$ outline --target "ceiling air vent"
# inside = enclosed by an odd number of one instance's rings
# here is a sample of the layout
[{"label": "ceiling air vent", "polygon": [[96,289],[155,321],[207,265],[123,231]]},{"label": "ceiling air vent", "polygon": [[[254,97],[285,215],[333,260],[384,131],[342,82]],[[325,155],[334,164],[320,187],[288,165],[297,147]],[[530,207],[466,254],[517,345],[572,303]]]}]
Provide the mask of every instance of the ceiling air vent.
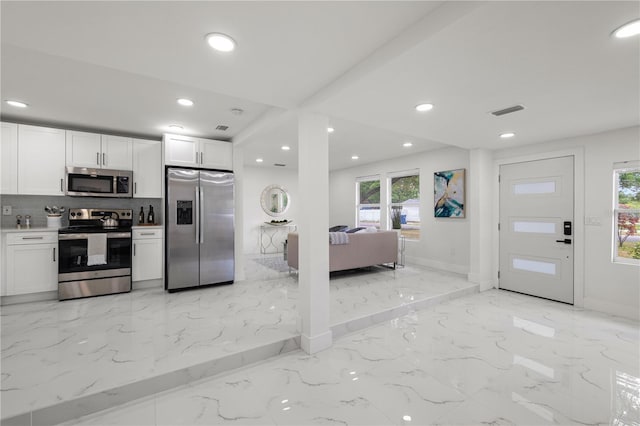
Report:
[{"label": "ceiling air vent", "polygon": [[523,110],[525,108],[521,105],[516,105],[507,108],[491,112],[494,116],[500,116],[519,111]]},{"label": "ceiling air vent", "polygon": [[286,165],[281,163],[274,163],[274,166],[283,167],[287,166]]},{"label": "ceiling air vent", "polygon": [[222,125],[218,125],[216,128],[216,130],[225,131],[227,131],[229,127],[230,126]]}]

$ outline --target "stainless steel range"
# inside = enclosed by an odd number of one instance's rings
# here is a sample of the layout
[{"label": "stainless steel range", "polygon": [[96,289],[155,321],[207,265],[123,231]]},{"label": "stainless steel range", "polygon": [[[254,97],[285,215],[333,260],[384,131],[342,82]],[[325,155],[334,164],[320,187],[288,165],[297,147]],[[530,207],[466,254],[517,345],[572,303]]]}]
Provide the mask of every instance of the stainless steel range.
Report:
[{"label": "stainless steel range", "polygon": [[132,209],[85,209],[71,208],[69,212],[69,227],[59,229],[59,272],[58,281],[59,300],[71,299],[126,292],[131,291],[131,230],[133,214]]}]

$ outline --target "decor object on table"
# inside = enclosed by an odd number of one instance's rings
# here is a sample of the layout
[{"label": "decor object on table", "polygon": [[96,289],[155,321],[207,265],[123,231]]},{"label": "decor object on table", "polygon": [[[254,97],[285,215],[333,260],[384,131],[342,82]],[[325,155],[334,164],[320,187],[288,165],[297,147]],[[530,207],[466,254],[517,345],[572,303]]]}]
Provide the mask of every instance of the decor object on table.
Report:
[{"label": "decor object on table", "polygon": [[391,217],[392,229],[401,229],[401,218],[402,206],[391,206]]},{"label": "decor object on table", "polygon": [[443,171],[434,173],[434,217],[451,218],[465,218],[465,169],[457,169],[455,170]]}]

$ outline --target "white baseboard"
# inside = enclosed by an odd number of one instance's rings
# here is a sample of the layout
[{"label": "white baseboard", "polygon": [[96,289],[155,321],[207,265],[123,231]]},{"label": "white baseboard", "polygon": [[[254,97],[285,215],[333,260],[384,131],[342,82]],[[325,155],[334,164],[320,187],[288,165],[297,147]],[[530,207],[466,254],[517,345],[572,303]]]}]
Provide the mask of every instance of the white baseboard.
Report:
[{"label": "white baseboard", "polygon": [[584,308],[609,314],[623,317],[635,320],[640,320],[640,311],[637,306],[631,306],[590,298],[584,298]]},{"label": "white baseboard", "polygon": [[163,280],[161,279],[155,279],[157,280],[152,280],[138,281],[132,282],[132,290],[137,290],[151,288],[163,288]]},{"label": "white baseboard", "polygon": [[304,334],[301,335],[301,348],[308,354],[313,354],[319,352],[332,346],[332,331],[330,330],[322,334],[310,337]]},{"label": "white baseboard", "polygon": [[0,297],[0,305],[9,305],[14,304],[34,302],[43,301],[58,300],[58,290],[42,292],[34,293],[17,295],[5,296]]},{"label": "white baseboard", "polygon": [[428,267],[445,271],[457,273],[466,275],[468,272],[468,266],[452,264],[436,260],[421,258],[416,257],[406,256],[406,263],[411,264]]},{"label": "white baseboard", "polygon": [[491,289],[495,287],[495,286],[490,277],[475,273],[468,273],[467,276],[468,281],[472,283],[480,285],[480,291],[486,291]]}]

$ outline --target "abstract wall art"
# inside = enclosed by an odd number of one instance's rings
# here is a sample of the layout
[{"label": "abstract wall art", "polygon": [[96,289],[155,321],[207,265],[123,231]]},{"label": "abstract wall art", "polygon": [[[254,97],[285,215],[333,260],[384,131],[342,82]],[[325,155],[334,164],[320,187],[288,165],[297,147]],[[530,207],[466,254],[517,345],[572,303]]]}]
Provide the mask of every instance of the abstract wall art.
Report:
[{"label": "abstract wall art", "polygon": [[434,173],[434,217],[447,218],[465,218],[465,169],[452,170],[437,172]]}]

